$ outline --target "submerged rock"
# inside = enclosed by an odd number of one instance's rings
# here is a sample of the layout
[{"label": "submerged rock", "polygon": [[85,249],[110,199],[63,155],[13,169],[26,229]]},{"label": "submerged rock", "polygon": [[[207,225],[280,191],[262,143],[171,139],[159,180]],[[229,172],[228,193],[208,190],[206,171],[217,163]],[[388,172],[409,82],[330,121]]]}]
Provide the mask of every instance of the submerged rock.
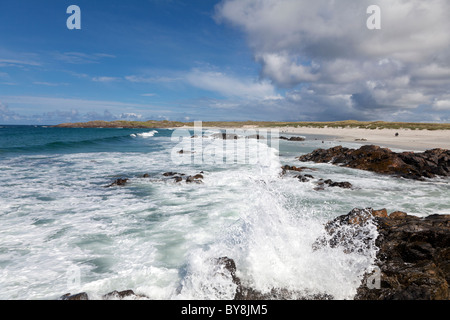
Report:
[{"label": "submerged rock", "polygon": [[281,136],[278,138],[282,140],[293,141],[298,141],[300,142],[305,141],[307,140],[303,137],[292,137],[288,138],[283,136]]},{"label": "submerged rock", "polygon": [[117,179],[111,184],[107,186],[104,186],[108,188],[109,187],[118,186],[122,186],[126,185],[129,179],[125,178],[121,178]]},{"label": "submerged rock", "polygon": [[409,152],[397,153],[393,152],[389,149],[371,145],[366,145],[357,150],[339,146],[329,149],[318,149],[309,154],[298,157],[301,162],[330,163],[347,167],[352,168],[370,171],[383,174],[394,175],[409,179],[415,179],[432,178],[438,176],[446,177],[450,175],[450,150],[440,149],[434,149],[419,153]]},{"label": "submerged rock", "polygon": [[[102,296],[100,300],[113,300],[132,299],[149,298],[144,295],[139,294],[135,294],[133,290],[128,290],[120,291],[120,292],[115,290]],[[84,292],[72,295],[68,293],[60,297],[58,300],[90,300],[88,294],[85,292]]]},{"label": "submerged rock", "polygon": [[238,135],[234,134],[220,133],[214,133],[216,134],[212,134],[211,137],[216,139],[231,140],[236,140],[238,139]]},{"label": "submerged rock", "polygon": [[82,292],[77,294],[71,295],[71,293],[64,294],[64,295],[59,298],[59,300],[67,300],[74,301],[89,300],[88,294],[86,292]]},{"label": "submerged rock", "polygon": [[236,274],[237,268],[234,260],[227,257],[222,257],[217,259],[216,258],[216,263],[224,269],[230,273],[233,282],[236,286],[236,292],[233,300],[243,301],[254,300],[326,300],[330,300],[334,298],[330,295],[326,294],[310,294],[303,292],[294,292],[286,289],[280,288],[273,288],[269,293],[263,293],[253,288],[243,285],[240,278]]}]

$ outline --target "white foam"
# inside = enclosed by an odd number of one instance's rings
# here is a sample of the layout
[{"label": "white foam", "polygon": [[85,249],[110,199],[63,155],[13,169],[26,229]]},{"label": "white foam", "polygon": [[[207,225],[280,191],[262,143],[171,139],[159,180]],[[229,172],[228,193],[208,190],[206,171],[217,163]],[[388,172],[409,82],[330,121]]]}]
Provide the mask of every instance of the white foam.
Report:
[{"label": "white foam", "polygon": [[149,132],[140,133],[136,134],[132,134],[129,136],[134,137],[138,137],[145,138],[152,137],[159,132],[155,130],[153,130]]},{"label": "white foam", "polygon": [[[211,140],[217,147],[226,145],[224,156],[231,156],[245,148],[249,154],[261,154],[262,161],[240,163],[234,162],[191,164],[175,164],[170,161],[172,148],[175,143],[164,140],[165,150],[148,153],[93,153],[62,155],[19,156],[2,162],[2,181],[0,191],[0,299],[54,299],[67,292],[67,271],[74,266],[80,268],[80,285],[69,290],[73,293],[85,291],[95,298],[114,290],[132,289],[153,299],[232,299],[234,286],[229,275],[217,269],[214,260],[225,255],[235,260],[239,276],[245,284],[264,292],[276,287],[302,292],[331,294],[336,298],[351,299],[363,271],[371,266],[374,250],[368,250],[365,255],[344,254],[342,249],[324,248],[314,252],[311,244],[324,233],[323,224],[336,216],[345,214],[355,207],[387,207],[388,211],[401,210],[411,213],[444,213],[450,211],[447,200],[450,196],[449,184],[426,182],[406,181],[324,164],[307,164],[321,170],[310,173],[317,177],[326,177],[336,181],[349,181],[356,186],[355,190],[329,188],[323,192],[314,191],[314,183],[301,183],[293,177],[279,177],[281,164],[277,151],[258,143],[243,146],[234,141]],[[171,180],[161,180],[163,172],[168,171],[192,175],[204,170],[203,184],[176,183]],[[130,177],[126,187],[103,188],[120,176]],[[147,171],[152,178],[140,178]]]}]

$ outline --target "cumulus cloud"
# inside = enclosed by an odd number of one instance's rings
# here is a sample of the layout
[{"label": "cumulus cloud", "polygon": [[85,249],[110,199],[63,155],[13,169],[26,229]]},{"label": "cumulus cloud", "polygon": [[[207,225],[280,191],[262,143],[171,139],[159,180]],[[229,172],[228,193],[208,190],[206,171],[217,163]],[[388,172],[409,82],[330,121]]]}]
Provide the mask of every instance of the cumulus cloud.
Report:
[{"label": "cumulus cloud", "polygon": [[239,77],[228,75],[222,72],[207,70],[194,69],[186,75],[187,82],[198,88],[218,93],[225,97],[246,99],[253,100],[257,99],[258,100],[270,99],[276,97],[274,86],[267,81],[258,81],[251,79],[243,79]]},{"label": "cumulus cloud", "polygon": [[[257,62],[261,64],[261,76],[280,88],[288,88],[293,94],[287,93],[283,102],[292,106],[295,96],[296,108],[304,108],[303,116],[308,117],[307,109],[325,103],[319,110],[336,108],[335,101],[340,100],[342,114],[356,114],[360,118],[411,117],[413,111],[424,112],[422,106],[428,106],[430,110],[448,110],[448,88],[450,84],[450,21],[448,17],[450,2],[446,0],[423,1],[419,0],[341,0],[337,1],[319,0],[314,1],[298,0],[223,0],[216,8],[215,21],[233,26],[244,32]],[[365,9],[374,4],[381,8],[381,30],[369,30],[366,26],[368,15]],[[309,90],[299,90],[305,87]]]}]

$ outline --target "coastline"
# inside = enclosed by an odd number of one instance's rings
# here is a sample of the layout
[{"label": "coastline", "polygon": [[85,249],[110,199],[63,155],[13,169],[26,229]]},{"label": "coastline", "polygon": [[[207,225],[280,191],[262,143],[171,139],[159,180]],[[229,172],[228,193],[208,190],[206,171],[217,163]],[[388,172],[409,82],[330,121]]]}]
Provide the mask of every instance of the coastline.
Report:
[{"label": "coastline", "polygon": [[351,142],[377,145],[381,147],[393,148],[397,148],[409,151],[424,151],[437,148],[446,149],[450,149],[450,132],[446,130],[434,130],[436,131],[424,130],[396,129],[379,129],[343,128],[309,128],[303,127],[301,128],[279,128],[281,133],[297,135],[302,134],[308,134],[328,136],[328,141]]},{"label": "coastline", "polygon": [[[388,148],[396,148],[408,151],[422,152],[431,149],[439,148],[444,149],[450,149],[450,130],[421,130],[399,129],[389,129],[385,128],[381,129],[345,128],[331,128],[327,127],[323,128],[303,127],[276,127],[270,128],[257,126],[231,127],[203,127],[203,129],[227,131],[225,130],[256,130],[261,129],[268,130],[275,129],[279,130],[280,136],[285,135],[312,135],[323,136],[325,141],[338,142],[350,142],[365,145],[370,144]],[[192,127],[185,126],[181,129],[192,129]],[[181,128],[172,128],[176,130]]]}]

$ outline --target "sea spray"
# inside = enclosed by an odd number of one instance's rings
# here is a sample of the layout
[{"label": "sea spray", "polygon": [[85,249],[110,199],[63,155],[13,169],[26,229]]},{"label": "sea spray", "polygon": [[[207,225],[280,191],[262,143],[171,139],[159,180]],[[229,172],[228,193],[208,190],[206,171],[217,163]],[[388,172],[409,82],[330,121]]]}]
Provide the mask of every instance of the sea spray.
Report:
[{"label": "sea spray", "polygon": [[[371,270],[374,249],[346,253],[345,248],[324,246],[314,249],[316,239],[326,236],[324,224],[356,207],[387,208],[389,212],[399,210],[420,216],[448,213],[450,192],[448,181],[436,180],[415,183],[365,172],[323,164],[303,164],[315,170],[309,172],[317,179],[302,183],[289,174],[281,175],[281,165],[299,165],[294,158],[323,145],[311,139],[298,143],[280,141],[280,149],[268,147],[264,140],[226,140],[189,136],[189,143],[202,139],[204,149],[212,142],[215,149],[224,148],[221,162],[177,164],[172,161],[171,154],[193,158],[192,154],[179,154],[178,142],[171,140],[172,130],[157,129],[158,134],[146,139],[129,136],[150,131],[146,129],[72,129],[23,127],[10,130],[9,138],[0,135],[0,149],[6,150],[0,157],[1,180],[0,189],[0,299],[54,299],[68,292],[88,292],[90,297],[97,298],[110,291],[131,289],[152,299],[179,299],[185,297],[196,299],[230,298],[235,287],[228,274],[217,266],[216,259],[225,256],[235,260],[238,274],[243,284],[266,293],[273,288],[284,288],[292,291],[292,298],[313,293],[329,294],[335,298],[352,299],[364,269]],[[319,192],[313,189],[318,178],[352,182],[354,189],[329,188]],[[191,176],[203,171],[202,183],[189,184],[164,178],[163,173],[171,171]],[[74,267],[79,268],[80,279],[75,288],[67,286]],[[129,178],[127,185],[104,188],[120,177]],[[246,148],[246,162],[239,162],[237,153]]]}]

